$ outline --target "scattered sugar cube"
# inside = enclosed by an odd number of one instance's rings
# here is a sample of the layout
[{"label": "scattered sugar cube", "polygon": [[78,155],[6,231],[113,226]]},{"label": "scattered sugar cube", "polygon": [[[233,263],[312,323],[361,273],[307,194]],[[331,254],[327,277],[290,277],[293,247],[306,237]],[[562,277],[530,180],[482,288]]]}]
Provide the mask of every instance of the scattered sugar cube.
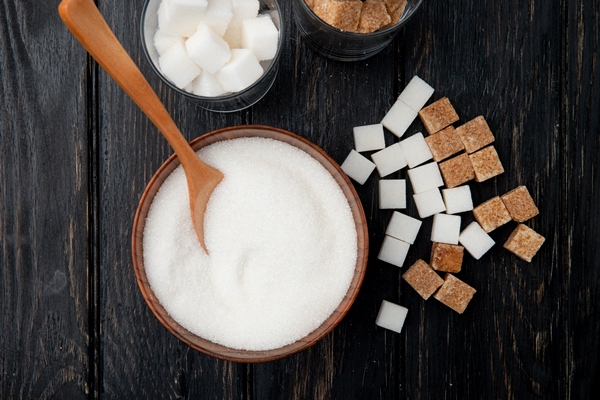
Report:
[{"label": "scattered sugar cube", "polygon": [[376,318],[376,325],[386,329],[391,330],[395,332],[400,333],[404,324],[407,315],[408,309],[399,305],[383,300]]},{"label": "scattered sugar cube", "polygon": [[465,149],[461,140],[455,133],[455,128],[451,125],[436,133],[425,138],[425,140],[431,151],[434,161],[439,162]]},{"label": "scattered sugar cube", "polygon": [[447,97],[444,97],[419,111],[419,115],[428,133],[433,134],[443,129],[460,119],[452,105]]},{"label": "scattered sugar cube", "polygon": [[354,32],[357,30],[360,19],[361,10],[363,5],[361,0],[314,0],[314,12],[317,16],[328,24],[343,31]]},{"label": "scattered sugar cube", "polygon": [[442,162],[439,164],[439,168],[445,183],[448,188],[452,188],[474,179],[475,175],[471,161],[467,153],[463,153],[459,155]]},{"label": "scattered sugar cube", "polygon": [[513,220],[520,223],[526,221],[539,214],[539,211],[529,192],[525,186],[520,186],[501,196],[502,200]]},{"label": "scattered sugar cube", "polygon": [[510,251],[525,261],[531,262],[533,257],[535,256],[541,247],[545,240],[545,238],[530,228],[522,224],[519,224],[512,233],[505,243],[503,247]]},{"label": "scattered sugar cube", "polygon": [[164,34],[160,29],[156,31],[154,38],[154,44],[159,56],[164,54],[169,48],[175,44],[175,42],[179,42],[184,43],[183,37],[175,36],[169,36]]},{"label": "scattered sugar cube", "polygon": [[455,214],[467,211],[473,210],[473,204],[471,192],[470,187],[467,185],[457,187],[448,189],[442,189],[442,194],[446,208],[446,214]]},{"label": "scattered sugar cube", "polygon": [[407,161],[409,168],[413,168],[433,158],[432,154],[424,138],[422,133],[419,132],[400,142],[401,149]]},{"label": "scattered sugar cube", "polygon": [[459,245],[455,245],[443,243],[433,243],[430,259],[430,263],[432,268],[437,271],[446,272],[457,273],[461,271],[464,252],[464,247]]},{"label": "scattered sugar cube", "polygon": [[402,267],[409,249],[410,248],[410,244],[398,239],[385,235],[380,251],[377,258],[380,260],[398,267]]},{"label": "scattered sugar cube", "polygon": [[418,113],[399,99],[394,104],[384,117],[380,123],[398,137],[402,137],[406,131],[417,117]]},{"label": "scattered sugar cube", "polygon": [[342,164],[341,169],[351,178],[361,185],[365,183],[368,178],[376,167],[376,165],[365,157],[360,154],[352,149],[350,153]]},{"label": "scattered sugar cube", "polygon": [[451,274],[447,273],[444,279],[444,283],[434,295],[433,297],[460,314],[464,312],[466,308],[476,292],[474,288],[457,278]]},{"label": "scattered sugar cube", "polygon": [[489,146],[469,155],[474,170],[476,182],[482,182],[503,173],[504,169],[494,146]]},{"label": "scattered sugar cube", "polygon": [[443,186],[444,184],[437,162],[432,162],[427,164],[408,170],[408,176],[411,182],[414,193],[420,193],[435,188]]},{"label": "scattered sugar cube", "polygon": [[376,150],[380,150],[385,148],[385,140],[383,128],[383,125],[379,124],[371,124],[373,125],[358,126],[353,128],[353,134],[356,151],[361,152]]},{"label": "scattered sugar cube", "polygon": [[433,218],[431,237],[431,241],[434,242],[458,245],[461,225],[461,218],[460,216],[444,214],[435,214]]},{"label": "scattered sugar cube", "polygon": [[402,209],[406,208],[406,181],[402,179],[381,179],[379,182],[379,209]]},{"label": "scattered sugar cube", "polygon": [[227,93],[215,75],[211,74],[204,70],[192,83],[192,93],[199,96],[208,97],[215,97],[220,96]]},{"label": "scattered sugar cube", "polygon": [[511,221],[511,216],[505,206],[500,197],[497,196],[484,202],[473,209],[473,215],[484,231],[488,233],[505,224]]},{"label": "scattered sugar cube", "polygon": [[401,277],[426,301],[444,282],[444,281],[426,262],[419,258]]},{"label": "scattered sugar cube", "polygon": [[269,15],[266,15],[251,19],[242,20],[241,41],[242,47],[252,50],[259,61],[270,60],[274,58],[277,51],[279,39],[279,32]]},{"label": "scattered sugar cube", "polygon": [[161,71],[169,80],[179,88],[183,88],[190,84],[201,72],[201,69],[189,58],[183,41],[176,42],[162,55],[160,55],[158,63]]},{"label": "scattered sugar cube", "polygon": [[384,177],[405,167],[406,167],[407,163],[406,159],[402,151],[399,142],[392,145],[371,155],[371,157],[376,166],[379,173],[380,177]]},{"label": "scattered sugar cube", "polygon": [[474,221],[462,231],[459,237],[459,241],[464,247],[475,259],[479,259],[488,251],[492,248],[495,243],[493,239],[489,236],[477,222]]},{"label": "scattered sugar cube", "polygon": [[418,76],[414,76],[402,92],[398,99],[403,102],[415,111],[420,111],[434,93],[434,88],[428,84]]},{"label": "scattered sugar cube", "polygon": [[248,87],[261,77],[264,71],[259,62],[251,51],[247,49],[231,49],[231,59],[220,68],[216,75],[225,90],[232,92],[238,92]]},{"label": "scattered sugar cube", "polygon": [[207,9],[200,23],[202,23],[208,26],[216,33],[222,37],[225,33],[233,17],[233,12],[231,0],[208,0],[208,4]]},{"label": "scattered sugar cube", "polygon": [[386,230],[385,234],[387,235],[403,241],[409,244],[414,244],[414,242],[420,229],[422,222],[419,220],[396,211],[394,211]]},{"label": "scattered sugar cube", "polygon": [[442,198],[439,188],[435,188],[419,193],[413,195],[413,199],[417,208],[418,213],[421,218],[426,218],[435,214],[441,213],[445,211],[445,205]]},{"label": "scattered sugar cube", "polygon": [[358,25],[356,31],[358,33],[369,33],[374,32],[385,26],[389,25],[391,22],[391,18],[387,11],[385,4],[380,0],[367,0],[363,2]]},{"label": "scattered sugar cube", "polygon": [[220,70],[222,66],[230,60],[232,56],[229,46],[225,40],[224,40],[209,27],[204,24],[200,24],[194,34],[187,39],[185,43],[188,55],[202,70],[214,75]]},{"label": "scattered sugar cube", "polygon": [[165,35],[187,37],[191,36],[196,30],[207,9],[208,4],[207,0],[168,0],[161,3],[158,10],[158,22],[159,28]]},{"label": "scattered sugar cube", "polygon": [[492,143],[495,139],[486,121],[483,116],[479,116],[455,129],[456,133],[464,144],[466,151],[470,154]]}]

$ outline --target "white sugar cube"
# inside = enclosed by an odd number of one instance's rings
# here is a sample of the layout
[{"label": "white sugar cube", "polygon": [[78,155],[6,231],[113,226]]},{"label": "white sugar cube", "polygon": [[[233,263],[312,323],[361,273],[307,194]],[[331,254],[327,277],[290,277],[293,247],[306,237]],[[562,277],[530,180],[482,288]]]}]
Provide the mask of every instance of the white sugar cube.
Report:
[{"label": "white sugar cube", "polygon": [[397,100],[381,121],[382,125],[399,137],[402,137],[406,131],[417,117],[418,113],[403,102],[399,100]]},{"label": "white sugar cube", "polygon": [[410,244],[395,238],[385,235],[380,251],[377,258],[380,260],[398,267],[402,267],[406,258],[406,256],[410,247]]},{"label": "white sugar cube", "polygon": [[379,209],[402,209],[406,208],[406,181],[402,179],[381,179],[379,182]]},{"label": "white sugar cube", "polygon": [[419,132],[400,142],[401,149],[406,158],[409,168],[413,168],[433,158],[430,148],[424,138],[423,134]]},{"label": "white sugar cube", "polygon": [[229,44],[230,48],[241,48],[241,44],[242,20],[233,18],[230,22],[224,35],[223,34],[223,39]]},{"label": "white sugar cube", "polygon": [[208,0],[208,7],[200,23],[202,23],[210,27],[217,34],[222,37],[225,33],[233,17],[233,13],[231,0]]},{"label": "white sugar cube", "polygon": [[184,88],[194,80],[201,73],[201,69],[188,57],[184,42],[175,42],[164,54],[159,57],[159,67],[162,73],[175,85],[180,88]]},{"label": "white sugar cube", "polygon": [[408,311],[408,309],[399,305],[383,300],[376,318],[376,325],[381,327],[385,329],[391,330],[395,332],[400,333],[403,327]]},{"label": "white sugar cube", "polygon": [[355,147],[356,151],[361,152],[384,149],[385,147],[385,140],[383,128],[382,124],[374,124],[370,125],[358,126],[353,128],[353,134]]},{"label": "white sugar cube", "polygon": [[427,102],[434,92],[434,89],[428,84],[420,78],[418,76],[414,76],[406,87],[399,96],[399,100],[400,100],[417,112],[420,111]]},{"label": "white sugar cube", "polygon": [[246,48],[252,50],[259,61],[270,60],[275,57],[277,50],[279,38],[279,32],[269,15],[266,15],[251,19],[246,19],[242,21],[241,38],[241,42],[242,48]]},{"label": "white sugar cube", "polygon": [[346,157],[345,161],[341,165],[342,170],[352,179],[361,185],[364,184],[375,168],[376,167],[374,163],[354,150],[351,150],[350,154]]},{"label": "white sugar cube", "polygon": [[461,217],[459,216],[443,214],[435,214],[433,218],[431,237],[431,241],[441,243],[458,245],[461,225]]},{"label": "white sugar cube", "polygon": [[192,92],[196,95],[206,97],[215,97],[220,96],[227,93],[215,75],[211,74],[204,70],[192,83]]},{"label": "white sugar cube", "polygon": [[215,74],[225,90],[231,92],[237,92],[242,90],[253,84],[257,80],[263,75],[263,69],[251,50],[246,49],[231,49],[231,59],[221,67],[221,69]]},{"label": "white sugar cube", "polygon": [[460,235],[459,241],[470,254],[476,259],[480,259],[495,243],[493,239],[488,235],[478,223],[474,221],[463,230]]},{"label": "white sugar cube", "polygon": [[471,193],[470,187],[467,185],[457,187],[448,189],[442,189],[442,193],[443,197],[446,207],[446,212],[449,214],[455,214],[467,211],[470,211],[474,209]]},{"label": "white sugar cube", "polygon": [[175,42],[179,42],[183,43],[184,41],[182,37],[176,36],[171,36],[165,35],[160,29],[156,31],[154,37],[154,44],[157,51],[159,55],[164,54],[169,48],[175,44]]},{"label": "white sugar cube", "polygon": [[185,42],[188,55],[195,63],[205,71],[214,74],[226,63],[231,59],[231,52],[229,46],[225,40],[224,40],[209,27],[204,24],[200,24],[194,34],[190,37]]},{"label": "white sugar cube", "polygon": [[380,177],[384,177],[407,166],[406,158],[402,152],[399,142],[392,145],[371,155],[371,157],[376,166],[379,173]]},{"label": "white sugar cube", "polygon": [[444,184],[438,165],[435,161],[427,164],[408,170],[408,176],[411,182],[414,193],[420,193],[435,188],[443,186]]},{"label": "white sugar cube", "polygon": [[258,14],[260,6],[259,0],[231,0],[233,13],[234,13],[234,18],[240,20],[252,18],[256,17]]},{"label": "white sugar cube", "polygon": [[194,33],[206,11],[208,3],[207,0],[164,0],[158,10],[158,19],[159,29],[163,31],[166,35],[188,37]]},{"label": "white sugar cube", "polygon": [[390,220],[386,229],[385,234],[410,244],[414,244],[414,242],[420,229],[422,222],[418,219],[414,218],[396,211],[395,210]]},{"label": "white sugar cube", "polygon": [[419,193],[412,195],[420,218],[426,218],[435,214],[441,213],[445,211],[445,205],[442,198],[439,188],[435,188]]}]

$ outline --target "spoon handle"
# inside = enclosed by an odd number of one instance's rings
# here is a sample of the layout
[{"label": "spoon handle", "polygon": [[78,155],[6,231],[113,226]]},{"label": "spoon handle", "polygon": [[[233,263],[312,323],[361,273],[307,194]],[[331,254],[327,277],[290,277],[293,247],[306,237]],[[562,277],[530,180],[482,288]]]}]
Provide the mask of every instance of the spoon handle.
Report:
[{"label": "spoon handle", "polygon": [[160,100],[143,75],[114,34],[100,13],[93,0],[63,0],[59,6],[59,13],[65,24],[83,46],[102,67],[136,103],[165,137],[175,151],[182,164],[197,163],[199,159],[191,148]]}]

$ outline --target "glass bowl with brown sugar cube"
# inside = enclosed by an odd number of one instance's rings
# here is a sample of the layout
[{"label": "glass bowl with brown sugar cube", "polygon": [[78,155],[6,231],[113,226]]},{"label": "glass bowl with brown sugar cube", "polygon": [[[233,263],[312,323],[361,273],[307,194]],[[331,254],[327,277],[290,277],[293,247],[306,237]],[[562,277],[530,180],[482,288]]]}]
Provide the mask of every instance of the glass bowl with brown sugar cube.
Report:
[{"label": "glass bowl with brown sugar cube", "polygon": [[311,48],[328,58],[340,61],[357,61],[366,59],[378,53],[389,44],[398,32],[416,12],[423,0],[293,0],[296,24],[302,37]]}]

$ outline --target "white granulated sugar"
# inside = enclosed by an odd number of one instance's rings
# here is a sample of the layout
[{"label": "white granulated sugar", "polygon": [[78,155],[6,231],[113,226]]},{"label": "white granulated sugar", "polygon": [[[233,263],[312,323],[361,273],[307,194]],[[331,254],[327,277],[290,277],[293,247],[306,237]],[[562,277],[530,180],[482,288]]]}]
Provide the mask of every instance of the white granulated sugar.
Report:
[{"label": "white granulated sugar", "polygon": [[357,234],[351,211],[345,196],[331,175],[315,160],[303,151],[279,141],[259,138],[247,138],[218,142],[203,149],[198,153],[204,161],[222,171],[225,177],[211,197],[205,217],[205,242],[210,255],[203,252],[194,233],[189,210],[187,186],[183,170],[179,167],[168,177],[155,197],[149,212],[144,233],[144,262],[149,283],[160,302],[173,318],[187,329],[206,339],[232,348],[258,351],[282,347],[303,338],[323,323],[342,301],[352,280],[357,256]]}]

